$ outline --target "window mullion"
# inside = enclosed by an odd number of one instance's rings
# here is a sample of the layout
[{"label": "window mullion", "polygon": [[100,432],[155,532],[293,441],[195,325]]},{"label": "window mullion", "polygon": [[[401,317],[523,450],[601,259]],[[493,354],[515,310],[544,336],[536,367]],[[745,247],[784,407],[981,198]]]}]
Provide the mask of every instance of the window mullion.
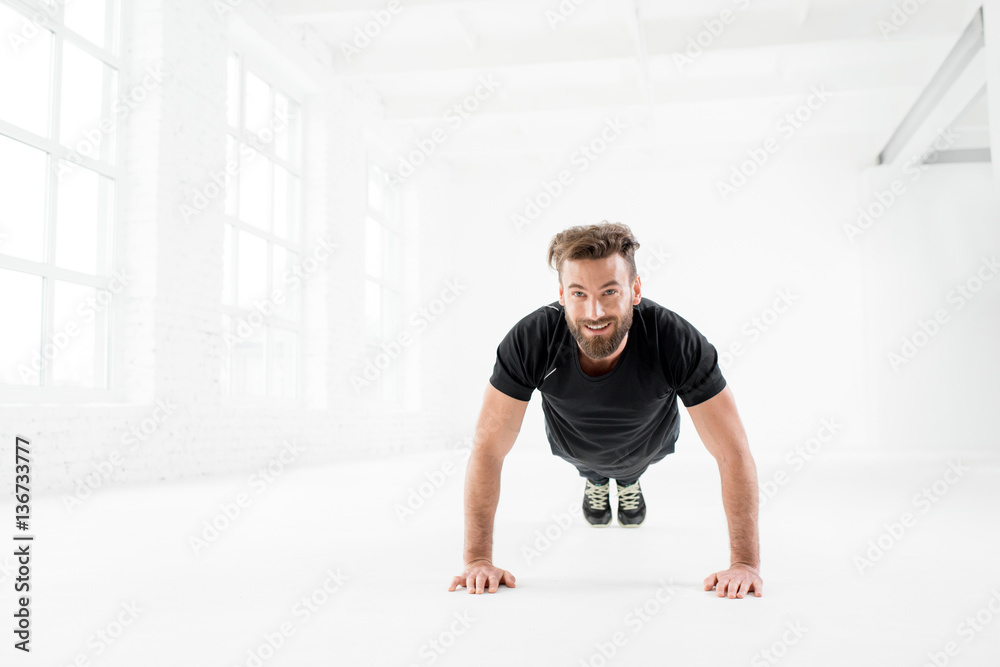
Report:
[{"label": "window mullion", "polygon": [[44,276],[43,281],[42,316],[40,362],[40,386],[47,387],[52,385],[52,370],[50,360],[46,358],[45,350],[48,343],[52,341],[54,326],[54,279],[50,276]]}]

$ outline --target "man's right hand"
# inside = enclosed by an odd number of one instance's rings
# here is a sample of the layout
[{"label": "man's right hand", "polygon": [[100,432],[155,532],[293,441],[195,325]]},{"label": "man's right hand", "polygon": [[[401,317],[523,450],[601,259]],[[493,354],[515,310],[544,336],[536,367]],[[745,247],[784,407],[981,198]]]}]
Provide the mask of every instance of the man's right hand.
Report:
[{"label": "man's right hand", "polygon": [[499,585],[503,584],[511,588],[515,588],[515,578],[510,572],[493,566],[489,560],[483,559],[476,559],[466,564],[464,573],[453,578],[449,591],[454,591],[459,587],[463,586],[467,587],[469,593],[481,594],[485,591],[494,594],[498,589]]}]

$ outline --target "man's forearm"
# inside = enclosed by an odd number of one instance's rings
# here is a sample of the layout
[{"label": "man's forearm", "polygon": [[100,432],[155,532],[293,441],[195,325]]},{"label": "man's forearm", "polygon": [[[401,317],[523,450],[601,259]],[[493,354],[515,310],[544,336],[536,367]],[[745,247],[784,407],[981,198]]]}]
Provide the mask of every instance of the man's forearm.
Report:
[{"label": "man's forearm", "polygon": [[465,505],[465,563],[478,559],[486,559],[492,561],[492,544],[494,521],[499,499],[501,470],[503,459],[473,452],[469,460],[465,483],[464,501]]},{"label": "man's forearm", "polygon": [[727,516],[731,547],[731,564],[742,563],[760,569],[758,533],[758,487],[756,467],[753,458],[749,456],[719,465],[724,508]]}]

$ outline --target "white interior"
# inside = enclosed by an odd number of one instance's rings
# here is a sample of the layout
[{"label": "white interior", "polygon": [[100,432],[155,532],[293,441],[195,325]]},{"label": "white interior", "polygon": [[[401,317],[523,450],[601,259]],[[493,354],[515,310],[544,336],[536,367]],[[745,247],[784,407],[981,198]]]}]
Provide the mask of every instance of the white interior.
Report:
[{"label": "white interior", "polygon": [[[121,89],[134,89],[157,63],[171,74],[121,123],[113,258],[133,279],[111,313],[108,391],[73,392],[0,385],[0,459],[12,462],[16,434],[33,441],[35,655],[13,653],[16,664],[70,665],[80,655],[96,665],[243,665],[299,598],[322,585],[329,567],[350,575],[342,590],[265,664],[602,664],[592,651],[623,628],[629,640],[607,664],[767,664],[758,652],[782,640],[788,622],[809,628],[781,664],[924,664],[955,641],[954,665],[988,665],[1000,652],[1000,622],[986,623],[967,640],[959,625],[995,600],[990,618],[1000,613],[996,534],[1000,344],[1000,177],[985,153],[1000,136],[1000,0],[984,2],[986,46],[937,107],[948,148],[979,159],[916,152],[879,167],[878,157],[983,4],[982,0],[907,2],[883,0],[545,0],[244,0],[134,0],[122,7]],[[716,345],[748,435],[762,490],[782,471],[792,478],[760,510],[764,598],[725,602],[700,589],[703,577],[727,565],[728,544],[717,470],[684,410],[676,453],[643,477],[650,518],[639,530],[591,530],[578,515],[536,562],[522,551],[581,498],[582,478],[548,453],[537,393],[504,472],[494,560],[518,576],[518,589],[476,598],[444,590],[461,565],[463,457],[452,451],[471,437],[499,341],[520,317],[558,298],[556,275],[544,262],[550,237],[568,226],[603,221],[625,222],[636,232],[643,294],[689,319]],[[332,260],[305,283],[295,399],[245,401],[220,389],[226,355],[219,296],[224,288],[224,205],[217,201],[187,225],[178,207],[226,161],[226,67],[232,51],[303,105],[302,234],[308,248],[324,237],[338,243]],[[364,336],[367,166],[395,174],[428,144],[434,149],[401,185],[399,333],[411,335],[383,377],[400,391],[389,400],[378,383],[359,392],[349,382],[392,341]],[[9,100],[34,94],[31,75],[4,69],[0,135],[26,141],[34,111]],[[175,408],[77,507],[67,503],[165,400]],[[200,556],[189,540],[241,493],[251,494],[251,506]],[[101,656],[87,641],[133,599],[147,611]],[[656,594],[661,578],[677,586],[671,601],[633,636],[624,615]],[[478,619],[434,662],[419,652],[463,611]],[[868,571],[857,562],[905,511],[917,519]],[[0,269],[24,268],[4,251],[24,242],[16,216],[0,205]],[[272,462],[289,440],[302,449],[258,497],[248,477]],[[5,293],[10,313],[0,343],[15,352],[32,341],[28,320]],[[958,461],[970,469],[925,509],[915,498]],[[436,474],[445,481],[411,517],[400,521],[397,507]],[[13,608],[11,556],[0,558],[0,602],[9,626]],[[13,472],[2,467],[0,516],[12,516]],[[459,295],[420,328],[412,322],[449,289]],[[476,107],[465,119],[448,112],[463,101]],[[837,423],[835,437],[817,445],[822,426]],[[817,449],[800,470],[793,452]],[[747,182],[722,192],[741,169]]]}]

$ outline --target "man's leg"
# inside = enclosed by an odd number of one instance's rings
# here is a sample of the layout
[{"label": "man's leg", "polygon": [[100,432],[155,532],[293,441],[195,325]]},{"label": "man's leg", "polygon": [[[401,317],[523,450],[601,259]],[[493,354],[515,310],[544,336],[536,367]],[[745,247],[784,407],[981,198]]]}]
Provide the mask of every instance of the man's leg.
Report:
[{"label": "man's leg", "polygon": [[627,477],[616,478],[618,493],[618,518],[619,524],[625,527],[638,527],[644,520],[646,512],[646,506],[639,481],[640,477],[645,473],[649,466],[662,460],[674,451],[679,432],[679,422],[674,428],[669,436],[657,449],[655,454],[637,469],[632,469]]},{"label": "man's leg", "polygon": [[580,475],[595,484],[601,485],[610,483],[609,477],[579,465],[576,465]]}]

